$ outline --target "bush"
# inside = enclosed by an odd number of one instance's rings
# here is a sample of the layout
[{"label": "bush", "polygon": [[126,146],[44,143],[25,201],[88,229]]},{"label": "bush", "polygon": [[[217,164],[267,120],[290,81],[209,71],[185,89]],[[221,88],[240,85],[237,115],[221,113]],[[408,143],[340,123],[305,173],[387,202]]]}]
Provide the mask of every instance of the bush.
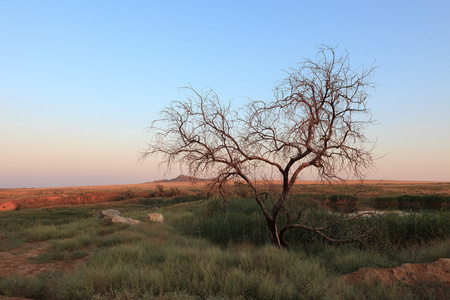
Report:
[{"label": "bush", "polygon": [[[323,232],[336,239],[350,239],[367,233],[366,241],[370,248],[379,250],[404,247],[417,243],[427,242],[436,239],[444,239],[450,237],[450,211],[425,211],[418,213],[401,214],[395,213],[388,213],[362,217],[341,223]],[[224,214],[220,198],[209,201],[202,205],[197,215],[190,215],[185,218],[178,219],[174,225],[184,233],[194,236],[206,238],[221,246],[249,242],[255,245],[262,245],[270,242],[266,222],[254,200],[248,199],[232,199],[227,202],[227,209]],[[307,251],[326,246],[328,242],[313,232],[295,228],[286,232],[285,238],[291,248],[301,248]],[[312,207],[311,209],[304,211],[303,223],[318,227],[334,223],[346,215],[330,213],[319,207]],[[283,217],[279,217],[280,225],[282,225]]]},{"label": "bush", "polygon": [[175,204],[182,203],[194,202],[205,198],[205,195],[202,193],[196,193],[198,194],[190,195],[181,195],[170,198],[163,197],[145,198],[139,200],[139,204],[154,207],[154,206],[161,207],[167,206]]},{"label": "bush", "polygon": [[126,190],[119,195],[113,198],[112,201],[120,201],[132,199],[136,197],[135,193],[131,190]]},{"label": "bush", "polygon": [[237,181],[235,181],[232,190],[232,194],[236,197],[242,198],[246,198],[246,199],[250,198],[254,196],[254,193],[252,189],[247,185],[241,182]]},{"label": "bush", "polygon": [[380,209],[399,209],[406,210],[411,209],[415,210],[428,209],[445,209],[450,208],[450,196],[432,195],[425,195],[421,196],[415,195],[401,195],[403,196],[389,197],[377,197],[372,200],[374,207]]},{"label": "bush", "polygon": [[248,199],[230,199],[227,203],[227,208],[225,214],[223,210],[223,201],[219,198],[213,198],[202,205],[197,216],[191,215],[186,218],[178,219],[174,225],[185,234],[209,239],[219,245],[225,246],[231,243],[235,244],[245,242],[249,242],[259,246],[268,242],[268,235],[265,220],[254,200]]},{"label": "bush", "polygon": [[327,199],[326,203],[333,211],[344,212],[353,212],[357,210],[358,200],[358,198],[354,196],[348,195],[332,195]]}]

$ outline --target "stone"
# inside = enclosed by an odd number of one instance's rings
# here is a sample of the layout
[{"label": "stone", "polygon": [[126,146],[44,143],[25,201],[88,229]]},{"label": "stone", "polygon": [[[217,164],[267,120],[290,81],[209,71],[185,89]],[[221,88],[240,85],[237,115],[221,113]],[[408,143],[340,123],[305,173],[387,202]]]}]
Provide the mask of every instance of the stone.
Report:
[{"label": "stone", "polygon": [[151,222],[162,222],[160,223],[164,222],[164,218],[162,214],[156,213],[149,213],[147,216],[147,220],[149,220]]},{"label": "stone", "polygon": [[136,220],[131,218],[127,218],[120,216],[116,215],[111,218],[112,223],[117,223],[126,224],[135,225],[141,223],[139,220]]},{"label": "stone", "polygon": [[139,220],[137,220],[130,218],[122,217],[120,212],[118,210],[110,209],[106,209],[108,210],[103,210],[98,213],[97,216],[97,221],[102,220],[107,223],[109,224],[114,223],[119,223],[124,224],[135,225],[141,223]]},{"label": "stone", "polygon": [[115,216],[120,216],[121,214],[118,210],[110,209],[106,209],[108,210],[103,210],[99,212],[98,212],[97,216],[97,220],[108,219],[106,220],[111,219]]}]

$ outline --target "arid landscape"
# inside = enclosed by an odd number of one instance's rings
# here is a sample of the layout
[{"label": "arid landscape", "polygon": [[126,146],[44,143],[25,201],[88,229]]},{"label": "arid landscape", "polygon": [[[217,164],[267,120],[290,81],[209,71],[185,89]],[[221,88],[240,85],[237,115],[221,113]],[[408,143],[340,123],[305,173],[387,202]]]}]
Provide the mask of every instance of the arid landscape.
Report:
[{"label": "arid landscape", "polygon": [[[160,181],[131,185],[120,185],[30,189],[0,189],[0,196],[0,224],[2,228],[0,254],[0,297],[6,299],[47,298],[62,299],[79,298],[72,292],[51,291],[44,287],[46,281],[42,282],[41,290],[31,292],[24,288],[20,288],[21,284],[30,284],[31,278],[50,278],[48,274],[57,274],[61,272],[67,275],[79,272],[95,260],[96,246],[110,244],[102,239],[119,233],[129,226],[95,224],[95,212],[104,209],[115,208],[145,223],[145,215],[153,211],[161,212],[166,218],[166,226],[177,228],[183,214],[199,207],[207,208],[210,201],[198,194],[205,192],[208,181],[198,181],[194,183],[185,176],[171,180]],[[449,234],[450,224],[444,223],[443,234],[445,240],[433,238],[416,246],[409,242],[395,251],[401,251],[403,258],[398,262],[405,261],[394,267],[367,267],[373,265],[392,265],[392,262],[348,263],[335,268],[341,271],[333,271],[340,284],[331,287],[340,299],[347,293],[357,295],[377,289],[391,297],[395,298],[406,290],[409,295],[446,299],[450,294],[450,247]],[[337,183],[331,184],[322,182],[300,181],[295,187],[295,192],[313,197],[326,194],[345,193],[358,195],[358,210],[382,211],[373,207],[375,198],[405,195],[450,197],[450,183],[436,182],[377,181]],[[229,243],[227,248],[238,256],[247,252],[245,244],[255,242],[237,237],[240,241]],[[168,228],[157,227],[158,232],[146,236],[157,243],[174,243],[166,241],[173,235],[167,233]],[[71,224],[77,228],[88,226],[97,233],[88,237],[77,229],[72,233],[64,233]],[[107,293],[98,287],[96,292],[108,298],[126,299],[122,291]],[[7,220],[14,220],[30,224],[17,230],[10,224],[6,224]],[[175,294],[154,291],[149,294],[169,299]],[[3,285],[11,279],[20,289],[12,291]],[[181,299],[191,293],[177,287]],[[145,224],[135,227],[140,231],[156,227],[144,227],[152,224]],[[81,245],[65,246],[70,244],[78,239],[82,240]],[[146,293],[133,291],[134,295],[145,298]],[[442,249],[433,254],[425,254],[434,248]],[[93,225],[80,225],[78,218],[87,222]],[[34,218],[34,221],[20,221],[23,217]],[[177,232],[172,238],[176,240],[180,239]],[[70,218],[56,217],[62,213]],[[49,215],[55,215],[55,220],[48,219]],[[394,250],[376,250],[389,252]],[[422,255],[429,258],[418,258]],[[168,191],[175,194],[169,196]],[[41,213],[42,220],[38,220]]]},{"label": "arid landscape", "polygon": [[[194,183],[188,176],[181,176],[168,180],[158,180],[151,182],[136,184],[122,185],[88,186],[53,188],[34,188],[0,189],[0,211],[27,208],[32,208],[58,206],[65,206],[100,203],[111,201],[130,190],[136,198],[141,197],[145,197],[148,191],[156,189],[156,185],[161,185],[168,189],[173,188],[188,190],[193,188],[200,189],[204,189],[208,181],[202,180],[196,180]],[[383,180],[377,181],[368,180],[363,182],[359,181],[349,181],[345,183],[351,187],[361,187],[365,197],[371,197],[370,191],[372,186],[377,187],[382,187],[382,191],[376,196],[406,194],[419,185],[421,187],[417,191],[420,195],[431,194],[446,195],[450,194],[447,183],[439,182],[387,181]],[[325,190],[329,190],[330,185],[326,182],[312,181],[298,181],[297,186],[321,186]],[[341,186],[344,184],[339,182],[333,184]]]},{"label": "arid landscape", "polygon": [[448,81],[450,38],[450,1],[345,1],[149,1],[0,1],[0,300],[50,299],[84,300],[185,299],[189,300],[406,299],[450,299],[450,141],[449,137],[450,85]]}]

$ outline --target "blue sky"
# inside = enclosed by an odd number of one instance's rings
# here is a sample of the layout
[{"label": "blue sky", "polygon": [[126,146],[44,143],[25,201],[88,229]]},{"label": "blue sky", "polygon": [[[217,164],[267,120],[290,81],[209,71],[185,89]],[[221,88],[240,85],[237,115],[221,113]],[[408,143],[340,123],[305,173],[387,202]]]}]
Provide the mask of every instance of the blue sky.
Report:
[{"label": "blue sky", "polygon": [[348,49],[353,64],[379,65],[374,80],[377,84],[369,103],[374,116],[380,124],[367,130],[367,135],[378,144],[375,154],[383,157],[376,162],[377,169],[367,177],[374,179],[434,180],[450,181],[450,54],[450,1],[18,1],[0,1],[0,187],[43,187],[135,183],[179,175],[176,171],[166,174],[158,168],[157,158],[138,163],[138,153],[150,138],[145,129],[169,101],[186,96],[177,89],[190,83],[196,89],[213,88],[223,100],[233,99],[238,104],[250,99],[271,99],[273,86],[285,77],[283,70],[295,65],[305,57],[313,57],[319,44],[338,45],[340,50]]}]

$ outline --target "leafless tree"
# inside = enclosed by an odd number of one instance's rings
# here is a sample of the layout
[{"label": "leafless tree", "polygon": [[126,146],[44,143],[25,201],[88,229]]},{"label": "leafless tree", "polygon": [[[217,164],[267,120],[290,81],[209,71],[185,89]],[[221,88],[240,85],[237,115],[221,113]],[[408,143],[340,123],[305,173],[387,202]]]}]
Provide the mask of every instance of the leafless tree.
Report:
[{"label": "leafless tree", "polygon": [[[340,240],[326,234],[328,229],[340,223],[361,216],[357,215],[317,227],[302,222],[304,208],[292,213],[288,208],[288,197],[301,172],[315,168],[322,179],[333,180],[346,178],[350,175],[362,177],[364,171],[372,166],[373,159],[370,144],[364,134],[364,128],[372,122],[370,111],[366,106],[368,90],[374,86],[372,79],[375,67],[351,67],[348,52],[337,56],[336,48],[321,46],[314,60],[306,59],[287,72],[287,78],[274,87],[274,101],[251,101],[242,108],[235,109],[230,102],[222,103],[211,88],[199,92],[188,86],[190,96],[184,101],[174,101],[161,112],[162,118],[152,123],[151,130],[154,134],[142,158],[155,154],[162,155],[169,167],[176,163],[185,166],[192,177],[214,178],[213,183],[222,187],[229,179],[238,179],[244,182],[252,189],[254,198],[264,215],[273,244],[279,247],[287,245],[283,235],[290,229],[297,228],[312,231],[332,242],[342,242],[361,241],[359,237]],[[268,193],[257,182],[268,174],[275,174],[281,183],[278,193]],[[281,222],[280,214],[285,216]]]}]

